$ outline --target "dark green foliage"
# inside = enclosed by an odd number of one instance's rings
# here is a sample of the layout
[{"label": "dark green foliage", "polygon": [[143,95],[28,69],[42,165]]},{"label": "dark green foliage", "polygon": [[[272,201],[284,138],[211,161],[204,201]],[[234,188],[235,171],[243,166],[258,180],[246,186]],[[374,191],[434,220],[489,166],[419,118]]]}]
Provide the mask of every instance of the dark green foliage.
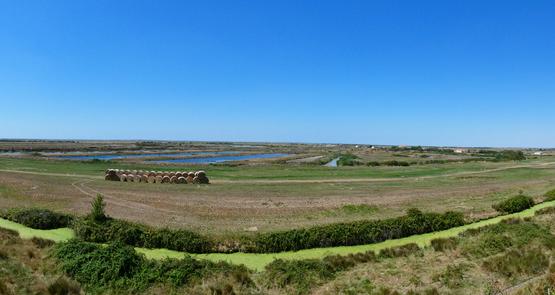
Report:
[{"label": "dark green foliage", "polygon": [[79,284],[64,277],[59,277],[59,278],[50,284],[47,289],[50,295],[76,295],[81,294],[81,289],[79,285]]},{"label": "dark green foliage", "polygon": [[184,230],[155,229],[147,226],[114,219],[107,219],[103,222],[96,222],[90,219],[80,219],[74,222],[73,228],[77,236],[86,241],[100,243],[105,243],[114,241],[118,241],[128,245],[151,248],[164,248],[172,250],[183,251],[191,253],[205,253],[211,250],[211,242],[206,238],[190,231]]},{"label": "dark green foliage", "polygon": [[346,155],[341,155],[338,160],[337,163],[338,166],[350,166],[361,165],[362,163],[360,162],[358,157],[352,154],[344,154]]},{"label": "dark green foliage", "polygon": [[551,190],[545,193],[544,196],[545,197],[544,201],[555,201],[555,189],[553,190]]},{"label": "dark green foliage", "polygon": [[458,239],[456,238],[436,238],[438,239],[431,240],[431,245],[434,250],[443,252],[443,251],[456,249],[458,243]]},{"label": "dark green foliage", "polygon": [[497,204],[493,205],[494,209],[500,212],[509,214],[519,212],[530,208],[534,205],[534,201],[531,197],[520,194],[510,198]]},{"label": "dark green foliage", "polygon": [[67,227],[71,224],[73,218],[71,216],[51,211],[47,209],[33,208],[15,208],[0,212],[0,217],[16,222],[35,229],[53,229]]},{"label": "dark green foliage", "polygon": [[0,250],[0,260],[4,260],[9,258],[9,256],[7,252],[5,250],[1,249]]},{"label": "dark green foliage", "polygon": [[423,213],[418,210],[414,209],[409,211],[407,215],[401,217],[382,220],[359,221],[347,223],[340,223],[314,227],[310,228],[259,234],[254,239],[254,248],[249,250],[260,253],[289,251],[313,248],[367,244],[419,234],[452,228],[464,224],[464,219],[462,214],[453,212],[448,212],[443,214],[431,213]]},{"label": "dark green foliage", "polygon": [[379,257],[384,258],[389,258],[404,257],[408,256],[412,254],[420,253],[420,249],[417,244],[411,243],[406,245],[390,248],[384,249],[379,252]]},{"label": "dark green foliage", "polygon": [[492,257],[484,261],[483,266],[487,271],[498,273],[510,278],[520,275],[534,275],[543,273],[549,267],[549,258],[541,249],[537,248],[528,249],[524,248],[525,249],[512,249],[502,255]]},{"label": "dark green foliage", "polygon": [[405,161],[389,160],[391,161],[386,161],[382,163],[383,165],[390,166],[409,166],[412,164],[410,163]]},{"label": "dark green foliage", "polygon": [[107,217],[105,213],[105,207],[106,205],[101,194],[97,194],[96,198],[92,201],[91,206],[91,211],[90,216],[93,220],[97,222],[101,222],[106,221]]},{"label": "dark green foliage", "polygon": [[526,158],[523,152],[521,151],[508,150],[504,150],[495,154],[495,159],[499,161],[516,161],[525,160]]},{"label": "dark green foliage", "polygon": [[188,256],[181,259],[168,259],[161,261],[147,260],[130,246],[119,243],[110,244],[106,246],[75,240],[55,245],[54,255],[60,263],[62,270],[80,283],[93,293],[102,293],[106,290],[123,290],[135,293],[142,291],[157,283],[166,284],[176,287],[182,286],[199,281],[210,276],[221,275],[232,279],[239,284],[248,285],[252,284],[249,271],[243,266],[236,266],[225,263],[215,263],[203,260],[196,260]]}]

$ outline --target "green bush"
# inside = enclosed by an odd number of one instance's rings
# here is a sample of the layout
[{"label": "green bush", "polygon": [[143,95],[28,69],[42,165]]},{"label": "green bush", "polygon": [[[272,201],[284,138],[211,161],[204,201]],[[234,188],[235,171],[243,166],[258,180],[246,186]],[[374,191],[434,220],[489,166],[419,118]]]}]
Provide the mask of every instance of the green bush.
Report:
[{"label": "green bush", "polygon": [[495,154],[495,159],[498,161],[519,161],[527,159],[522,151],[506,150],[502,151]]},{"label": "green bush", "polygon": [[108,218],[107,217],[105,213],[105,207],[106,205],[104,201],[103,197],[101,194],[97,194],[96,198],[92,201],[91,206],[91,210],[90,217],[95,221],[100,222],[104,221]]},{"label": "green bush", "polygon": [[356,245],[375,243],[391,239],[406,237],[412,235],[425,233],[452,228],[464,224],[464,219],[462,213],[448,212],[443,214],[431,213],[423,213],[415,209],[410,209],[406,215],[401,217],[382,220],[376,220],[358,221],[347,223],[340,223],[286,231],[266,233],[260,234],[254,237],[254,247],[249,251],[263,253],[273,252],[292,251],[313,248]]},{"label": "green bush", "polygon": [[412,164],[410,163],[405,161],[389,160],[391,161],[387,161],[383,162],[383,165],[390,166],[409,166]]},{"label": "green bush", "polygon": [[550,201],[555,201],[555,189],[553,190],[551,190],[545,193],[544,196],[545,197],[544,200],[545,202]]},{"label": "green bush", "polygon": [[0,217],[10,220],[35,229],[53,229],[67,227],[71,224],[73,218],[71,216],[51,211],[47,209],[33,208],[16,208],[0,212]]},{"label": "green bush", "polygon": [[228,277],[240,284],[248,285],[252,284],[249,271],[243,266],[237,266],[222,262],[215,263],[204,260],[196,260],[188,256],[181,259],[168,259],[161,261],[147,260],[143,255],[139,254],[130,246],[119,243],[114,243],[104,246],[77,240],[71,240],[64,243],[57,244],[53,252],[64,272],[84,286],[89,293],[100,293],[109,290],[117,294],[119,289],[134,293],[138,293],[156,284],[167,284],[177,287],[198,282],[207,277],[218,275]]},{"label": "green bush", "polygon": [[212,243],[206,238],[198,234],[185,230],[155,229],[150,227],[120,220],[111,219],[107,219],[103,222],[96,222],[88,218],[85,218],[74,221],[73,228],[78,237],[86,241],[98,243],[106,243],[116,241],[129,245],[138,247],[157,248],[162,248],[193,253],[203,253],[210,252]]},{"label": "green bush", "polygon": [[502,213],[507,213],[509,214],[523,211],[530,208],[534,205],[534,201],[531,197],[520,194],[520,195],[515,196],[508,199],[492,206],[496,210]]},{"label": "green bush", "polygon": [[339,157],[337,164],[339,166],[352,166],[359,165],[363,164],[359,161],[359,157],[356,156],[352,154],[347,154]]}]

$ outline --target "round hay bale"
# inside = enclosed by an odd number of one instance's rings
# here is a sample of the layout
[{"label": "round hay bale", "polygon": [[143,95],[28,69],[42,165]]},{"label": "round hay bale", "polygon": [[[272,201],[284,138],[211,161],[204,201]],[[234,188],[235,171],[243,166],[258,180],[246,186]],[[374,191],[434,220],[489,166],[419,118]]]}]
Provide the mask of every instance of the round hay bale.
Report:
[{"label": "round hay bale", "polygon": [[170,183],[170,177],[168,176],[163,176],[162,179],[161,183]]},{"label": "round hay bale", "polygon": [[156,175],[155,180],[156,183],[162,183],[163,176],[159,175]]},{"label": "round hay bale", "polygon": [[209,184],[209,180],[207,177],[205,172],[203,171],[198,171],[195,173],[195,177],[193,179],[193,183],[198,184]]},{"label": "round hay bale", "polygon": [[185,177],[181,176],[182,177],[178,177],[177,182],[179,184],[186,184],[187,182],[187,181]]},{"label": "round hay bale", "polygon": [[127,177],[127,181],[129,182],[133,182],[135,177],[135,175],[133,174],[128,174]]},{"label": "round hay bale", "polygon": [[195,172],[188,172],[188,176],[194,177],[195,176]]},{"label": "round hay bale", "polygon": [[142,178],[143,177],[139,174],[135,174],[137,175],[134,175],[134,182],[141,182]]},{"label": "round hay bale", "polygon": [[171,178],[170,176],[170,183],[177,183],[177,177],[176,176],[172,176]]},{"label": "round hay bale", "polygon": [[127,182],[127,175],[125,174],[121,174],[120,179],[122,182]]},{"label": "round hay bale", "polygon": [[175,175],[177,178],[181,177],[184,175],[180,172],[176,172]]},{"label": "round hay bale", "polygon": [[156,173],[152,171],[151,171],[147,174],[149,178],[150,177],[152,176],[152,177],[156,176]]},{"label": "round hay bale", "polygon": [[194,176],[191,176],[190,174],[186,177],[187,183],[192,184],[194,179]]},{"label": "round hay bale", "polygon": [[150,183],[156,183],[156,177],[153,175],[151,175],[147,177],[147,182]]},{"label": "round hay bale", "polygon": [[109,170],[109,171],[105,176],[105,180],[116,181],[120,181],[120,177],[118,176],[114,170]]},{"label": "round hay bale", "polygon": [[148,183],[148,175],[144,174],[142,175],[141,176],[141,182]]}]

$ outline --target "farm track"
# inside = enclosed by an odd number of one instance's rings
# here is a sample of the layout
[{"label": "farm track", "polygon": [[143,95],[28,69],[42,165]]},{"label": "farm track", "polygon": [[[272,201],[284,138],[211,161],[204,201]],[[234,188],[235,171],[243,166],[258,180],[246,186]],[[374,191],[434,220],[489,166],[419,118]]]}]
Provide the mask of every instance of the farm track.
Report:
[{"label": "farm track", "polygon": [[[474,171],[459,172],[437,175],[406,177],[373,178],[346,178],[324,179],[290,179],[268,180],[225,180],[221,179],[211,180],[212,183],[217,184],[296,184],[319,183],[360,183],[383,182],[417,180],[450,177],[473,175],[524,168],[538,168],[555,165],[555,162],[548,162],[537,164],[519,165]],[[56,173],[40,172],[16,170],[0,169],[0,172],[17,173],[36,175],[64,177],[73,177],[91,179],[91,180],[104,178],[101,176],[97,176],[78,174],[70,174]]]},{"label": "farm track", "polygon": [[94,197],[98,194],[102,194],[106,203],[134,210],[138,208],[141,210],[151,210],[160,211],[168,213],[179,213],[179,210],[169,210],[155,207],[139,202],[127,200],[123,202],[118,198],[105,193],[94,189],[85,185],[93,180],[81,180],[72,183],[71,185],[79,191],[87,196]]}]

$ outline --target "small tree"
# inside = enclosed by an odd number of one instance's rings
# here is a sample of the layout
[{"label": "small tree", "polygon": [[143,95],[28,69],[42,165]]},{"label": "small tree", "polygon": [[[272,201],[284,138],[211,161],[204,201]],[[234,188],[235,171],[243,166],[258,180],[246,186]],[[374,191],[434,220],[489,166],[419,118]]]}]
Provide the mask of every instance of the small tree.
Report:
[{"label": "small tree", "polygon": [[104,221],[108,218],[105,214],[105,208],[106,204],[105,203],[102,195],[101,194],[97,194],[96,198],[92,201],[91,206],[91,216],[94,221],[100,222]]}]

